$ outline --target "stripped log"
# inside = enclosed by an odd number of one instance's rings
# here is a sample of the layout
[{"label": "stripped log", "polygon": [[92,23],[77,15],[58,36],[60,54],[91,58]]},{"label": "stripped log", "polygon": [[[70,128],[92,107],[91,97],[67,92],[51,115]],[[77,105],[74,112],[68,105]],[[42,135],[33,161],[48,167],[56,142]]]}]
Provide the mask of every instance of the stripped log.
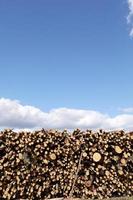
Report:
[{"label": "stripped log", "polygon": [[0,195],[0,199],[37,199],[60,198],[99,198],[99,199],[123,196],[133,196],[133,132],[126,133],[123,131],[106,132],[102,130],[95,132],[90,130],[82,131],[78,129],[74,130],[73,133],[68,133],[67,130],[62,131],[52,130],[41,130],[33,132],[19,132],[17,133],[10,129],[0,132]]}]

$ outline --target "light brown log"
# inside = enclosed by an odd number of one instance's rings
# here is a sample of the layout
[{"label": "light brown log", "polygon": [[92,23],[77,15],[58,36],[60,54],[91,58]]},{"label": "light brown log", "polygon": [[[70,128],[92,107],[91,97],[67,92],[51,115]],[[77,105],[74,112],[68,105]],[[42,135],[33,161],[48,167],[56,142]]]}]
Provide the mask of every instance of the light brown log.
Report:
[{"label": "light brown log", "polygon": [[48,164],[48,160],[46,158],[45,160],[44,158],[43,163]]},{"label": "light brown log", "polygon": [[51,153],[49,156],[51,160],[55,160],[56,158],[56,154],[55,153]]},{"label": "light brown log", "polygon": [[97,152],[96,151],[93,155],[93,161],[95,162],[99,162],[101,159],[101,154]]},{"label": "light brown log", "polygon": [[82,156],[85,157],[87,157],[87,153],[85,152],[83,152]]},{"label": "light brown log", "polygon": [[126,159],[122,158],[121,161],[122,165],[124,165],[125,166],[127,162]]},{"label": "light brown log", "polygon": [[122,152],[122,151],[121,147],[117,146],[115,146],[115,152],[119,154],[123,153]]},{"label": "light brown log", "polygon": [[119,175],[123,175],[124,174],[122,170],[118,170]]}]

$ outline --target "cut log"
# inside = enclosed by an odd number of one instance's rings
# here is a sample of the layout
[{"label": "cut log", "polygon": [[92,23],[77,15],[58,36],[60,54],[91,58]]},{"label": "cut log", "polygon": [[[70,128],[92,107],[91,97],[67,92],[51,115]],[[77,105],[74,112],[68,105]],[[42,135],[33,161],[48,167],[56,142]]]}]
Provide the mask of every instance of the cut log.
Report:
[{"label": "cut log", "polygon": [[101,159],[101,154],[97,152],[96,151],[93,155],[93,161],[95,162],[99,162]]},{"label": "cut log", "polygon": [[85,152],[83,152],[82,156],[85,157],[87,157],[87,153]]},{"label": "cut log", "polygon": [[60,198],[58,197],[66,198],[70,198],[100,199],[120,196],[133,195],[133,158],[132,160],[133,152],[132,133],[126,133],[123,131],[118,131],[108,132],[102,131],[94,132],[89,130],[85,131],[76,130],[69,135],[65,129],[65,132],[50,130],[46,130],[42,129],[41,131],[35,131],[34,133],[26,132],[15,133],[13,130],[9,131],[0,131],[0,153],[4,152],[0,156],[0,194],[7,199],[37,199]]},{"label": "cut log", "polygon": [[55,160],[56,158],[56,154],[53,153],[52,152],[49,156],[51,160]]},{"label": "cut log", "polygon": [[125,166],[127,162],[126,159],[122,158],[121,161],[122,165],[124,165]]},{"label": "cut log", "polygon": [[122,153],[122,149],[118,146],[115,146],[115,152],[119,154],[121,154]]}]

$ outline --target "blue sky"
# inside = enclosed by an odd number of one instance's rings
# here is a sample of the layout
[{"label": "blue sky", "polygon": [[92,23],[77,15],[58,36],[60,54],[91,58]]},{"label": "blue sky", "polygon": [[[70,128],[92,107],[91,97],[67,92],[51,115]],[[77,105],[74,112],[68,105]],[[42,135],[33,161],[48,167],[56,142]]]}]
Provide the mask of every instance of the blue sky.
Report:
[{"label": "blue sky", "polygon": [[[112,1],[103,0],[99,1],[95,0],[37,0],[15,0],[11,1],[7,0],[0,1],[0,94],[1,98],[13,100],[19,100],[22,104],[36,107],[43,111],[48,112],[52,109],[66,107],[64,108],[76,109],[93,110],[114,116],[120,112],[120,109],[133,107],[133,94],[132,90],[133,82],[133,40],[131,36],[131,23],[132,13],[131,6],[132,0],[110,0]],[[130,19],[127,25],[127,15]]]}]

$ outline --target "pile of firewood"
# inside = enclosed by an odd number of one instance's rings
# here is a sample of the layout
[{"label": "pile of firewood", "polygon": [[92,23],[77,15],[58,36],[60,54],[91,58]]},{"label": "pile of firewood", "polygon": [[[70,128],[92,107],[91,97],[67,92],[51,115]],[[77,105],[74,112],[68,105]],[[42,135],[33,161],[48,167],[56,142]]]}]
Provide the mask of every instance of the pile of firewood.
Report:
[{"label": "pile of firewood", "polygon": [[122,131],[107,132],[100,130],[96,132],[92,132],[91,130],[82,131],[78,129],[73,131],[73,133],[68,133],[65,129],[63,132],[55,130],[43,130],[32,132],[19,132],[17,133],[12,130],[5,130],[0,132],[0,199],[34,199],[36,200],[50,198],[68,197],[79,198],[98,198],[100,199],[108,197],[129,196],[133,196],[133,132],[126,133]]}]

